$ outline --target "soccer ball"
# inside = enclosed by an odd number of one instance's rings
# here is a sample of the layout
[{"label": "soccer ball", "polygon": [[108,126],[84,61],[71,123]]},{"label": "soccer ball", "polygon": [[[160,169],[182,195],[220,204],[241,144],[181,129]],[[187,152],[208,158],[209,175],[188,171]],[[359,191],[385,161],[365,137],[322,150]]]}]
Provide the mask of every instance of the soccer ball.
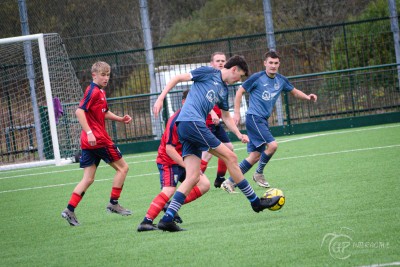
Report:
[{"label": "soccer ball", "polygon": [[271,198],[275,196],[280,196],[280,198],[277,204],[267,209],[274,211],[276,211],[280,209],[284,206],[285,202],[285,197],[282,191],[282,190],[275,188],[270,188],[264,193],[262,197],[265,198]]}]

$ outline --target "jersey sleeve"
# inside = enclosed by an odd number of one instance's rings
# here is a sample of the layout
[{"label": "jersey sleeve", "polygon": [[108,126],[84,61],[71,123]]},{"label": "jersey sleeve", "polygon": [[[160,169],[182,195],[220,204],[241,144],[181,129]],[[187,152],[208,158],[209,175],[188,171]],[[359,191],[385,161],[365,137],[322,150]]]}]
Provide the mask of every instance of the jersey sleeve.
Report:
[{"label": "jersey sleeve", "polygon": [[95,90],[94,86],[89,86],[85,92],[84,96],[81,100],[79,105],[79,109],[80,108],[87,112],[90,108],[93,102],[94,102],[93,100],[95,97],[95,93],[96,95],[94,88]]},{"label": "jersey sleeve", "polygon": [[203,81],[209,79],[210,79],[211,76],[215,71],[219,71],[211,67],[204,66],[199,68],[198,68],[191,71],[192,81]]},{"label": "jersey sleeve", "polygon": [[179,142],[179,137],[178,137],[176,121],[180,113],[180,110],[179,110],[171,116],[168,121],[166,127],[165,131],[166,137],[165,143],[173,146],[176,147]]},{"label": "jersey sleeve", "polygon": [[256,82],[260,76],[260,73],[256,73],[252,75],[242,84],[242,86],[246,92],[251,92],[256,86]]},{"label": "jersey sleeve", "polygon": [[175,123],[171,123],[168,128],[168,132],[167,137],[166,144],[172,145],[172,146],[176,147],[179,141],[179,138],[177,132],[177,128]]},{"label": "jersey sleeve", "polygon": [[289,92],[293,90],[294,88],[294,87],[286,77],[282,76],[284,82],[283,91]]}]

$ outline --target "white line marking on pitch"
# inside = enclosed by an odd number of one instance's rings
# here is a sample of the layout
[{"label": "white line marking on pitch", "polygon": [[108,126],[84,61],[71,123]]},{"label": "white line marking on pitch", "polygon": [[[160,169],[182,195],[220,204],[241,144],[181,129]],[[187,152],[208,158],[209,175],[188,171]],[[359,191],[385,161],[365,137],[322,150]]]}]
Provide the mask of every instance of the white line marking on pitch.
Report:
[{"label": "white line marking on pitch", "polygon": [[391,262],[393,263],[388,263],[376,264],[361,266],[358,267],[377,267],[392,266],[399,266],[400,264],[400,262]]},{"label": "white line marking on pitch", "polygon": [[[358,152],[365,151],[380,149],[395,148],[400,147],[400,145],[392,145],[390,146],[385,146],[370,148],[366,148],[347,150],[340,151],[336,152],[332,152],[313,154],[309,155],[297,156],[274,159],[270,160],[272,161],[287,160],[294,159],[311,157],[322,156],[332,155],[344,153]],[[75,184],[79,183],[77,182],[75,183],[58,184],[54,185],[42,186],[35,187],[25,188],[10,190],[0,191],[0,194],[14,192],[31,190],[47,188],[63,186]],[[150,173],[148,174],[143,174],[139,175],[127,176],[127,178],[130,178],[148,176],[159,175],[159,173]],[[99,182],[112,180],[114,178],[111,178],[107,179],[95,180],[95,182]]]},{"label": "white line marking on pitch", "polygon": [[[288,138],[280,140],[278,137],[277,140],[279,143],[283,143],[287,142],[296,141],[324,136],[350,133],[367,131],[391,128],[400,127],[400,123],[399,125],[395,124],[397,125],[392,125],[382,126],[370,128],[356,129],[352,129],[341,131],[329,132],[325,133],[315,134],[305,136]],[[81,168],[73,168],[75,169],[59,170],[51,171],[39,173],[34,173],[17,175],[2,177],[0,177],[0,180],[15,178],[20,178],[24,177],[37,176],[54,173],[59,173],[73,171],[81,171]],[[138,158],[147,157],[151,156],[154,157],[158,154],[151,153],[153,154],[136,155],[128,156],[124,156],[125,159]],[[136,161],[126,163],[130,164],[134,164],[145,163],[155,161],[155,157],[154,159],[142,161],[134,162]],[[243,150],[247,148],[246,146],[240,146],[234,149],[237,151]],[[21,170],[11,170],[10,172],[22,171],[26,171],[26,169]],[[39,167],[34,169],[36,170],[40,168],[49,168],[49,166],[45,166],[43,167]],[[99,168],[106,167],[108,165],[100,165]],[[60,167],[55,167],[58,168]]]},{"label": "white line marking on pitch", "polygon": [[[22,191],[26,191],[40,189],[58,187],[71,185],[75,185],[79,183],[77,182],[72,182],[74,183],[54,184],[56,185],[39,186],[35,187],[23,188],[11,190],[0,191],[0,194],[5,193],[17,192]],[[136,175],[132,176],[128,176],[125,178],[130,178],[148,176],[159,175],[159,173],[150,173],[148,174]],[[93,181],[96,182],[102,182],[106,181],[113,180],[113,178],[109,178],[105,179],[100,179]]]}]

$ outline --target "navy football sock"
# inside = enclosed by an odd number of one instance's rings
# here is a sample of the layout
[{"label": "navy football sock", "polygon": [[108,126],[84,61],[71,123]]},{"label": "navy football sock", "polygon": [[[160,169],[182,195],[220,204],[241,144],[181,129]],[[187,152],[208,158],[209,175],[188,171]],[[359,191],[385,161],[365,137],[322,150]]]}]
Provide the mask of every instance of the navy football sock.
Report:
[{"label": "navy football sock", "polygon": [[246,179],[243,179],[242,181],[237,184],[237,186],[243,193],[246,196],[250,202],[254,202],[258,200],[259,202],[259,199],[257,195],[255,193],[253,189]]},{"label": "navy football sock", "polygon": [[168,208],[163,217],[161,220],[165,222],[172,222],[175,215],[183,204],[185,200],[186,196],[182,193],[178,191],[176,191],[173,197],[171,202],[168,207]]},{"label": "navy football sock", "polygon": [[245,158],[243,161],[239,163],[239,166],[242,172],[242,174],[244,174],[248,172],[252,167],[254,165],[251,165]]},{"label": "navy football sock", "polygon": [[261,174],[262,172],[263,174],[263,171],[267,163],[268,163],[271,158],[271,156],[270,156],[263,152],[263,154],[262,152],[260,158],[257,169],[256,168],[256,172]]}]

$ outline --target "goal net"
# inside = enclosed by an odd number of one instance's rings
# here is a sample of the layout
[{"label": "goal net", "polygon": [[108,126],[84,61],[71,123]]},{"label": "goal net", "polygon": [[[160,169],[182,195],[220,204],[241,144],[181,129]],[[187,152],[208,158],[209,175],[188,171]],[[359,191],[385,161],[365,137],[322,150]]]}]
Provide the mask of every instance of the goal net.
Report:
[{"label": "goal net", "polygon": [[83,93],[62,41],[58,34],[36,34],[32,35],[0,39],[0,170],[5,169],[51,164],[61,165],[65,161],[70,161],[79,150],[81,128],[75,116],[75,111]]}]

